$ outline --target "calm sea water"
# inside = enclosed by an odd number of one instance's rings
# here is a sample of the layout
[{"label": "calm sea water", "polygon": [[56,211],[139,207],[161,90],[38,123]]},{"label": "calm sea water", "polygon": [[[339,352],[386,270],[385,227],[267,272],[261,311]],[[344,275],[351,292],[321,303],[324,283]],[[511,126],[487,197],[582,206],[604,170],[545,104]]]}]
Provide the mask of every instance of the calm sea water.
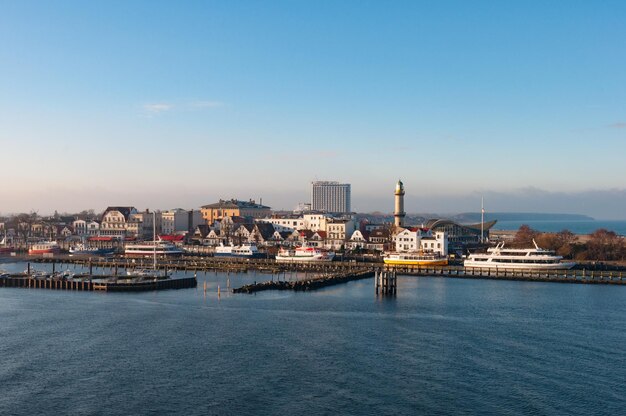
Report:
[{"label": "calm sea water", "polygon": [[[200,274],[198,289],[131,294],[64,292],[29,289],[0,289],[0,387],[0,415],[66,414],[141,414],[232,415],[351,414],[355,415],[476,414],[507,415],[622,414],[626,405],[626,287],[431,278],[400,277],[397,298],[376,298],[372,280],[364,280],[309,293],[269,292],[252,295],[217,294],[217,286],[236,285],[268,277],[260,275]],[[24,264],[0,266],[23,271]],[[202,288],[205,280],[209,288],[206,296]]]},{"label": "calm sea water", "polygon": [[565,229],[569,230],[575,234],[589,234],[598,229],[604,228],[615,232],[620,235],[626,235],[626,221],[601,221],[596,221],[498,221],[493,228],[495,230],[517,230],[523,224],[529,225],[532,228],[542,232],[557,232]]}]

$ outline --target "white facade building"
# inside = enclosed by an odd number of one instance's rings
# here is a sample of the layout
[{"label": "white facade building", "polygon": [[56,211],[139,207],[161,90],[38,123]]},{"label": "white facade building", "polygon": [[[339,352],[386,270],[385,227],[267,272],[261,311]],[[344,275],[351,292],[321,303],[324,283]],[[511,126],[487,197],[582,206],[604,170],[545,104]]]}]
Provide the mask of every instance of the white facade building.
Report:
[{"label": "white facade building", "polygon": [[407,228],[396,234],[395,239],[396,252],[416,252],[418,251],[438,253],[444,256],[448,255],[448,242],[446,233],[437,231],[433,234],[430,230],[426,230],[419,228]]},{"label": "white facade building", "polygon": [[161,212],[161,233],[165,235],[180,234],[193,231],[198,225],[205,224],[200,210],[186,210],[178,208],[172,210]]},{"label": "white facade building", "polygon": [[72,226],[74,230],[74,234],[77,235],[82,236],[87,234],[87,222],[84,220],[79,219],[74,221],[73,220]]}]

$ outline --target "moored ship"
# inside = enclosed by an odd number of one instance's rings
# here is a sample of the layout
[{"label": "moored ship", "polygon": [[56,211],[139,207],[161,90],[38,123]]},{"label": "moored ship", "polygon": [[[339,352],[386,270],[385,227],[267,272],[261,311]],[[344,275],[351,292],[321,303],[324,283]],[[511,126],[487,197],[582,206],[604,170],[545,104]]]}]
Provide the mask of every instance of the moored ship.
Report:
[{"label": "moored ship", "polygon": [[248,243],[237,246],[231,245],[226,245],[221,244],[215,248],[214,257],[225,257],[248,258],[258,258],[265,257],[264,254],[259,252],[256,244],[252,243]]},{"label": "moored ship", "polygon": [[448,263],[448,258],[437,253],[415,252],[387,252],[383,259],[384,263],[390,265],[424,266],[446,266]]},{"label": "moored ship", "polygon": [[85,255],[104,256],[111,255],[115,252],[115,248],[104,248],[90,247],[82,243],[76,245],[69,248],[69,253],[73,255]]},{"label": "moored ship", "polygon": [[128,243],[125,245],[124,254],[130,257],[147,257],[155,255],[161,257],[179,256],[185,253],[181,249],[170,243],[159,241],[147,241],[149,242],[135,243]]},{"label": "moored ship", "polygon": [[562,262],[562,256],[556,255],[554,251],[540,248],[533,239],[534,248],[522,249],[504,248],[504,242],[500,243],[493,248],[488,249],[486,253],[478,253],[470,254],[464,262],[464,267],[479,268],[522,269],[570,269],[575,266],[576,262]]},{"label": "moored ship", "polygon": [[284,248],[280,250],[276,256],[276,262],[328,262],[333,260],[335,253],[322,250],[316,247],[306,246],[300,246],[302,247],[290,248]]},{"label": "moored ship", "polygon": [[45,241],[41,242],[33,243],[29,246],[28,255],[41,255],[58,254],[60,251],[60,247],[56,241]]}]

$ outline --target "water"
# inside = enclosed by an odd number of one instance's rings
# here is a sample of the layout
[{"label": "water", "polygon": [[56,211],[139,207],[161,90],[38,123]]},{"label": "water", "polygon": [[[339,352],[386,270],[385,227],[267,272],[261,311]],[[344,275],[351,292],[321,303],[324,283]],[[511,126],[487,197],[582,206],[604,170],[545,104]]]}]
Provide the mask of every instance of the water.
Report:
[{"label": "water", "polygon": [[590,234],[599,229],[603,228],[615,232],[619,235],[626,235],[626,221],[564,221],[545,221],[532,220],[528,221],[498,221],[493,228],[495,230],[517,230],[523,223],[538,231],[545,232],[558,232],[566,229],[576,234]]},{"label": "water", "polygon": [[[266,292],[250,295],[217,294],[217,285],[224,289],[228,280],[237,285],[268,277],[256,274],[199,274],[199,288],[134,294],[74,292],[0,288],[0,354],[3,364],[0,368],[0,415],[63,414],[177,414],[202,415],[344,414],[363,415],[398,414],[481,414],[504,415],[531,414],[621,414],[626,404],[626,288],[611,286],[400,277],[397,298],[375,298],[372,278],[308,293]],[[202,289],[205,280],[210,285],[206,297]],[[3,266],[24,270],[24,264]]]}]

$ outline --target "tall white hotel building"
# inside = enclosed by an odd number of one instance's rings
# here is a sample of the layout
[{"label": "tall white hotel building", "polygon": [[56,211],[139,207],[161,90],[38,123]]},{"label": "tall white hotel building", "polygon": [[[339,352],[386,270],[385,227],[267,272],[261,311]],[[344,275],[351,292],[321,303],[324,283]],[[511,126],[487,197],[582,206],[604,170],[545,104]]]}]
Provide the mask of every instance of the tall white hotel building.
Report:
[{"label": "tall white hotel building", "polygon": [[351,212],[351,184],[341,184],[337,182],[321,181],[312,182],[311,209],[325,211],[331,213],[347,213]]}]

